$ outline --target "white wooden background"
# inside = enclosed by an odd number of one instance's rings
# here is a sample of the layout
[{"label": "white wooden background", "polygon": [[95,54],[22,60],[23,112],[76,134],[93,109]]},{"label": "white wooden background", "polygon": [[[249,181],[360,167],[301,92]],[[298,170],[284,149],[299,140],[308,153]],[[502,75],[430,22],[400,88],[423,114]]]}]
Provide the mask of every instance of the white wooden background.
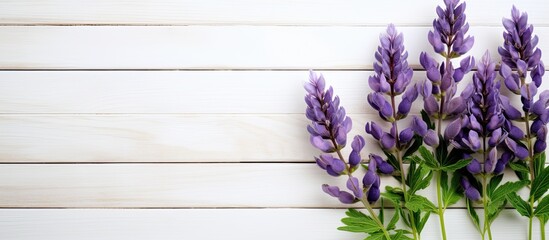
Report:
[{"label": "white wooden background", "polygon": [[[362,239],[361,236],[337,231],[345,207],[321,192],[321,183],[337,183],[314,165],[311,157],[317,153],[308,143],[302,85],[308,78],[307,69],[319,69],[340,96],[355,124],[353,132],[363,134],[363,123],[377,117],[366,104],[367,85],[380,32],[392,21],[404,35],[411,65],[417,68],[420,51],[433,52],[426,41],[439,0],[416,1],[396,0],[385,1],[273,0],[130,1],[124,0],[0,0],[0,239],[320,239]],[[528,12],[545,54],[543,59],[549,63],[549,4],[544,0],[518,1],[475,1],[467,2],[467,16],[476,42],[471,52],[478,59],[487,48],[494,54],[501,43],[501,17],[509,17],[512,4]],[[525,239],[528,221],[507,209],[493,226],[495,239]],[[461,204],[446,213],[449,239],[479,239]],[[422,239],[439,239],[438,219],[433,215]],[[416,70],[414,79],[422,79],[424,73]],[[386,177],[385,183],[395,183]]]}]

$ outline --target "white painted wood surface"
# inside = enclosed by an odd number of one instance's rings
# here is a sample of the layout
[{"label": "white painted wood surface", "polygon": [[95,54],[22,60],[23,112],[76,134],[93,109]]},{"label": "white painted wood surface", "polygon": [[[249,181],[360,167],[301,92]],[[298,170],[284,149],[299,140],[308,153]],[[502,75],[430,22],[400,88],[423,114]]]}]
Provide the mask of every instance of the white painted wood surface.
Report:
[{"label": "white painted wood surface", "polygon": [[[0,211],[0,230],[0,238],[24,240],[39,239],[43,240],[66,239],[98,240],[107,239],[131,239],[135,240],[156,239],[198,239],[202,240],[235,239],[309,239],[322,240],[345,239],[362,239],[360,234],[348,233],[334,230],[334,226],[340,226],[339,218],[343,215],[342,210],[336,209],[68,209],[60,210],[46,209],[32,210],[10,209]],[[494,239],[523,239],[526,233],[527,223],[512,210],[503,210],[500,218],[492,224]],[[466,211],[450,209],[446,213],[447,219],[451,219],[451,226],[446,229],[450,239],[479,239],[476,230],[469,220]],[[431,217],[422,234],[422,239],[438,239],[440,231],[437,227],[438,219]],[[537,234],[538,227],[534,226]]]},{"label": "white painted wood surface", "polygon": [[[205,0],[198,1],[186,0],[144,0],[140,1],[104,0],[86,1],[54,0],[43,1],[39,0],[4,0],[0,12],[0,23],[7,24],[124,24],[147,25],[154,24],[231,25],[235,24],[258,25],[385,25],[390,21],[400,25],[430,25],[436,15],[434,10],[437,5],[441,5],[442,1],[434,0],[410,1],[404,0],[373,1],[353,0],[343,2],[335,0],[302,0],[298,1],[286,0],[237,0],[233,1]],[[528,9],[532,23],[539,24],[546,24],[549,20],[543,5],[547,3],[543,0],[516,1],[508,0],[494,1],[467,1],[467,17],[472,25],[482,25],[499,26],[501,17],[510,14],[510,9],[513,4],[522,9]]]},{"label": "white painted wood surface", "polygon": [[[0,67],[4,69],[207,69],[371,69],[374,61],[374,53],[379,43],[379,34],[385,31],[386,27],[353,26],[328,26],[314,27],[292,26],[24,26],[0,26],[0,35],[5,37],[0,39]],[[433,52],[427,40],[427,35],[431,27],[398,27],[405,37],[405,44],[409,53],[409,64],[415,67],[419,67],[419,55],[422,51]],[[480,58],[487,49],[495,54],[501,42],[502,27],[471,26],[469,33],[475,36],[475,45],[469,54]],[[540,39],[549,39],[549,27],[536,27],[536,33]],[[539,41],[539,48],[549,49],[549,42]],[[548,55],[543,55],[541,59],[546,60]]]},{"label": "white painted wood surface", "polygon": [[[333,1],[213,0],[195,1],[153,0],[130,1],[0,0],[0,239],[268,239],[364,239],[359,235],[344,233],[336,230],[345,207],[320,191],[321,183],[344,183],[325,174],[312,163],[312,156],[319,154],[308,144],[302,85],[307,79],[307,69],[321,69],[354,120],[353,134],[364,134],[364,122],[378,118],[366,103],[366,94],[379,35],[391,21],[404,33],[410,64],[417,69],[420,51],[432,52],[426,37],[440,1]],[[467,14],[476,43],[470,54],[478,58],[488,48],[494,55],[501,42],[501,17],[509,17],[512,4],[528,12],[543,51],[549,51],[549,5],[542,0],[516,1],[467,1]],[[526,239],[526,221],[511,210],[506,210],[494,225],[495,239]],[[450,239],[479,239],[461,203],[448,211],[446,218]],[[437,218],[433,215],[422,239],[439,239]],[[363,154],[377,152],[370,138]],[[415,82],[424,79],[424,71],[415,71]],[[394,184],[394,180],[386,177],[383,184]],[[424,192],[433,197],[433,187]],[[413,111],[420,109],[422,104],[416,104]],[[549,89],[546,80],[542,89]]]}]

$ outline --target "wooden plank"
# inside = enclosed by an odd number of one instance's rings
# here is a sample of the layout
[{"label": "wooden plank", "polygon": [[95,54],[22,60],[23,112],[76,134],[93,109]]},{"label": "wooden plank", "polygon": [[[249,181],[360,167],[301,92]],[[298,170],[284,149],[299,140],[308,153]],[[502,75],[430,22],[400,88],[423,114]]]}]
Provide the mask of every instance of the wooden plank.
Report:
[{"label": "wooden plank", "polygon": [[[305,92],[302,86],[308,79],[308,71],[0,71],[0,113],[44,113],[51,114],[84,113],[179,114],[183,113],[190,114],[303,114],[305,107],[303,99]],[[325,76],[327,83],[333,86],[347,112],[352,114],[375,113],[366,101],[367,94],[371,92],[367,80],[369,76],[373,75],[373,71],[319,71]],[[421,96],[412,107],[411,113],[419,113],[423,106]],[[425,79],[425,71],[415,71],[413,81],[418,82]],[[468,74],[458,86],[463,87],[470,82],[472,74]],[[540,90],[549,89],[549,81],[543,81]],[[520,98],[515,101],[520,104]]]},{"label": "wooden plank", "polygon": [[[233,239],[251,240],[256,239],[274,240],[283,239],[314,239],[319,240],[344,239],[355,240],[364,239],[364,235],[339,231],[335,229],[342,224],[338,220],[344,216],[344,209],[178,209],[70,209],[56,210],[34,209],[2,209],[0,213],[0,238],[26,240],[37,239],[44,240],[132,239],[136,240],[155,239],[200,239],[204,240]],[[527,234],[527,221],[513,210],[504,210],[499,217],[492,225],[494,239],[525,239]],[[452,239],[476,239],[480,238],[464,209],[448,209],[446,213],[447,234]],[[437,216],[432,214],[422,233],[422,239],[429,240],[441,239]],[[539,225],[534,224],[534,236],[539,236]]]},{"label": "wooden plank", "polygon": [[[36,27],[22,26],[16,27],[5,26],[0,28],[0,69],[311,69],[371,69],[374,61],[374,52],[378,45],[379,34],[384,31],[386,27],[311,27],[203,26],[168,26],[156,27],[116,26]],[[419,55],[421,51],[433,52],[427,40],[428,27],[399,27],[405,36],[405,43],[409,52],[409,63],[415,67],[419,66]],[[470,33],[475,36],[476,43],[471,52],[473,56],[480,57],[487,49],[495,54],[501,42],[502,27],[471,27]],[[541,39],[539,45],[540,49],[549,49],[549,31],[548,27],[538,27],[535,32]]]},{"label": "wooden plank", "polygon": [[[99,208],[120,207],[324,207],[345,207],[338,200],[326,195],[320,188],[323,183],[345,185],[345,179],[330,177],[314,164],[304,164],[265,163],[261,164],[4,164],[0,165],[0,207],[95,207]],[[385,176],[384,183],[396,184],[396,180]],[[431,198],[433,190],[425,194]]]},{"label": "wooden plank", "polygon": [[[0,71],[0,113],[193,113],[304,113],[305,105],[303,99],[305,92],[303,85],[308,79],[308,71]],[[363,113],[367,111],[365,98],[369,91],[367,80],[373,71],[324,71],[323,73],[328,81],[342,98],[342,102],[349,113]],[[424,72],[416,72],[416,79],[424,79]]]},{"label": "wooden plank", "polygon": [[[398,0],[371,2],[357,0],[347,1],[343,4],[337,1],[326,0],[322,1],[304,0],[300,1],[280,0],[273,0],[251,1],[246,0],[226,1],[210,0],[196,1],[188,0],[182,1],[168,0],[156,1],[152,0],[138,1],[115,1],[101,0],[81,2],[76,2],[65,0],[50,0],[46,1],[32,0],[3,1],[0,8],[0,24],[211,24],[282,25],[384,25],[390,22],[407,25],[429,25],[436,16],[435,11],[436,6],[444,4],[441,0],[411,1]],[[467,1],[467,18],[472,25],[500,25],[502,17],[510,15],[511,6],[518,3],[510,0],[497,1]],[[549,20],[546,13],[548,9],[544,1],[540,0],[520,1],[517,7],[529,13],[530,21],[537,24],[546,24]]]},{"label": "wooden plank", "polygon": [[[202,115],[87,115],[40,115],[0,115],[0,162],[5,163],[28,162],[207,162],[313,162],[313,157],[321,153],[310,145],[306,127],[309,122],[302,114],[282,115]],[[365,135],[364,128],[365,122],[378,119],[378,115],[370,114],[348,115],[354,120],[354,126],[347,138],[351,139],[356,133],[365,136],[367,143],[363,154],[372,153],[382,154],[373,138]],[[408,125],[410,118],[401,124],[401,129]],[[343,150],[345,155],[350,151],[349,147]]]},{"label": "wooden plank", "polygon": [[[346,208],[350,206],[343,204],[321,191],[321,184],[337,185],[345,189],[346,177],[335,178],[330,176],[313,163],[218,163],[212,164],[206,163],[164,164],[0,164],[0,208],[176,208],[239,208],[243,207],[262,208],[305,208],[332,207]],[[432,183],[428,188],[421,190],[421,194],[429,199],[436,199],[435,183]],[[381,176],[382,190],[386,185],[395,186],[401,185],[391,176]],[[512,172],[508,171],[503,181],[516,180]],[[361,178],[364,174],[364,169],[360,169],[354,174]],[[464,203],[460,202],[452,207],[464,207]],[[527,194],[524,189],[520,194]]]},{"label": "wooden plank", "polygon": [[[0,117],[0,162],[210,162],[275,161],[313,161],[312,156],[319,154],[310,144],[306,129],[307,121],[303,114],[297,115],[126,115],[4,115]],[[363,128],[358,126],[365,124],[365,116],[355,119],[356,133],[362,132]]]}]

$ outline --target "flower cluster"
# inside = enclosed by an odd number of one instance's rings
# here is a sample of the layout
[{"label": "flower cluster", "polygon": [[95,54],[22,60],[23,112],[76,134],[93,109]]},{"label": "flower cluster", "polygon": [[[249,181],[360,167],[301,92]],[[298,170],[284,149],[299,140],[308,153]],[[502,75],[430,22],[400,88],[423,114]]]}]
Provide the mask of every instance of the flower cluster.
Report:
[{"label": "flower cluster", "polygon": [[[549,112],[547,108],[549,105],[549,91],[547,90],[540,94],[538,101],[534,102],[534,98],[541,84],[542,78],[545,72],[544,66],[541,60],[541,50],[536,47],[539,38],[533,34],[533,26],[528,24],[528,17],[526,13],[521,13],[517,8],[513,7],[511,14],[513,18],[502,20],[506,31],[503,35],[504,39],[504,44],[498,50],[502,58],[502,63],[500,73],[504,80],[505,86],[512,92],[521,96],[522,108],[526,117],[525,121],[533,120],[532,124],[526,135],[517,127],[510,122],[506,124],[509,129],[510,137],[515,143],[515,149],[510,149],[515,156],[520,159],[532,158],[529,154],[527,147],[521,144],[516,144],[526,137],[528,142],[533,138],[537,138],[532,151],[535,153],[540,153],[544,151],[546,147],[547,124],[549,121]],[[508,103],[507,104],[506,115],[513,120],[521,118],[521,113]],[[530,72],[531,82],[526,82],[528,72]]]},{"label": "flower cluster", "polygon": [[[364,189],[360,187],[358,179],[350,174],[357,168],[361,160],[360,151],[365,147],[365,140],[360,136],[355,136],[351,145],[352,149],[347,162],[344,160],[340,150],[345,147],[348,133],[351,129],[352,125],[352,119],[346,116],[345,109],[339,105],[340,101],[338,96],[334,96],[333,89],[331,86],[326,90],[325,81],[322,75],[318,76],[315,72],[310,71],[310,81],[304,85],[307,92],[305,99],[307,105],[306,116],[312,123],[306,128],[310,134],[310,142],[314,146],[325,153],[315,158],[317,165],[332,176],[348,175],[347,187],[352,193],[340,189],[336,186],[323,185],[322,189],[328,194],[339,199],[343,203],[350,204],[361,200],[363,196],[363,191],[367,191],[369,202],[375,202],[379,197],[379,178],[370,184],[364,185]],[[337,157],[332,155],[333,152],[337,153]]]},{"label": "flower cluster", "polygon": [[[413,71],[409,66],[407,60],[408,55],[404,48],[403,41],[403,35],[398,33],[392,24],[388,26],[386,33],[380,36],[380,45],[375,55],[377,62],[374,63],[375,76],[370,76],[368,83],[373,91],[368,96],[368,103],[377,111],[382,119],[393,124],[389,132],[384,132],[380,125],[373,121],[366,124],[365,131],[372,136],[379,142],[382,149],[390,152],[407,148],[411,141],[414,135],[413,128],[406,128],[398,133],[397,121],[406,117],[410,111],[413,102],[417,99],[418,95],[417,86],[408,87],[412,79]],[[402,98],[397,108],[395,104],[395,97],[402,94]]]},{"label": "flower cluster", "polygon": [[431,57],[423,51],[420,56],[420,63],[427,73],[427,79],[423,84],[421,93],[424,99],[424,104],[425,110],[431,117],[443,119],[458,116],[463,113],[468,96],[469,91],[462,92],[460,96],[455,97],[457,89],[456,83],[460,82],[463,78],[465,74],[471,70],[475,64],[473,57],[467,57],[460,61],[460,67],[455,69],[450,59],[459,57],[468,52],[472,47],[474,43],[474,37],[466,36],[469,26],[466,22],[466,17],[464,13],[466,7],[466,3],[459,4],[459,0],[445,0],[445,10],[439,6],[436,10],[438,18],[433,21],[434,30],[429,32],[428,39],[434,50],[436,52],[445,57],[446,61],[439,64]]},{"label": "flower cluster", "polygon": [[[475,66],[475,58],[465,55],[473,47],[474,37],[468,35],[469,25],[466,21],[465,11],[466,5],[458,0],[443,0],[445,5],[436,8],[437,17],[427,38],[436,53],[444,58],[439,62],[425,52],[420,53],[419,61],[426,73],[426,80],[411,86],[413,71],[408,64],[403,36],[391,23],[380,37],[380,44],[375,53],[374,74],[367,79],[372,92],[368,94],[367,101],[383,121],[370,121],[365,124],[365,132],[373,137],[387,158],[370,153],[367,161],[362,161],[361,152],[365,146],[365,139],[357,134],[353,139],[347,162],[341,151],[346,145],[352,123],[331,87],[326,88],[325,79],[311,71],[310,80],[306,85],[306,116],[312,123],[307,127],[311,144],[323,152],[315,158],[317,165],[332,176],[347,176],[346,189],[324,184],[322,190],[347,205],[361,201],[369,212],[369,217],[352,209],[348,211],[341,230],[367,233],[372,237],[391,239],[399,234],[409,234],[418,240],[431,212],[439,215],[442,239],[446,239],[444,211],[465,195],[468,210],[483,239],[486,234],[492,239],[491,225],[507,203],[511,203],[521,215],[529,217],[529,237],[532,237],[532,219],[537,216],[544,230],[546,214],[540,210],[549,207],[549,196],[546,196],[547,185],[542,182],[549,177],[549,167],[544,167],[549,118],[549,89],[537,94],[545,71],[541,56],[541,50],[536,47],[540,39],[533,34],[533,26],[528,23],[528,15],[513,7],[510,19],[503,19],[504,33],[504,44],[498,49],[502,62],[499,73],[503,80],[498,79],[495,62],[487,50],[476,66],[477,70],[472,76],[472,82],[458,93],[458,85]],[[387,186],[384,198],[395,205],[395,214],[388,225],[384,225],[383,218],[378,217],[370,204],[378,201],[381,195],[380,174],[391,174],[400,182],[400,186]],[[407,127],[401,126],[419,95],[423,96],[424,108],[420,117],[414,116]],[[434,176],[437,184],[437,204],[416,193],[429,185]],[[519,180],[502,182],[504,169],[510,164]],[[483,204],[484,218],[481,222],[475,209],[471,207],[475,200]],[[526,201],[515,193],[528,184],[531,192]],[[352,174],[362,165],[367,169],[361,181]],[[411,231],[394,228],[400,218]],[[515,96],[505,97],[500,90],[502,84]],[[512,103],[514,97],[521,100],[521,108],[516,108]],[[449,121],[444,129],[443,120]],[[459,63],[451,61],[460,57]],[[409,163],[408,168],[402,163]]]},{"label": "flower cluster", "polygon": [[[466,169],[473,175],[484,174],[500,174],[511,159],[512,156],[506,153],[498,157],[498,147],[504,145],[508,147],[513,146],[510,141],[507,141],[507,133],[503,127],[506,120],[503,112],[500,95],[500,82],[496,80],[495,62],[492,61],[487,51],[477,66],[478,70],[473,76],[472,88],[473,90],[472,95],[467,104],[467,113],[462,117],[453,121],[445,130],[445,138],[449,139],[455,147],[466,150],[469,153],[483,153],[484,157],[484,168],[478,159],[473,157]],[[467,179],[462,179],[462,186],[465,190],[466,196],[472,200],[480,200],[480,194],[477,189],[470,185]]]}]

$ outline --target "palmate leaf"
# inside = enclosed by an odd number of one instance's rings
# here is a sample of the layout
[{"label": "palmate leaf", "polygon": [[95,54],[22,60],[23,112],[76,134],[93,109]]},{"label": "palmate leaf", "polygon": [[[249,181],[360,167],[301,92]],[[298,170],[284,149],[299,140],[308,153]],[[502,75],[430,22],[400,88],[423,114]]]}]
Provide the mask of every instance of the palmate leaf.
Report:
[{"label": "palmate leaf", "polygon": [[340,220],[347,226],[340,227],[337,229],[343,231],[356,232],[373,233],[378,231],[382,228],[370,217],[354,209],[349,209],[346,213],[347,217]]},{"label": "palmate leaf", "polygon": [[418,150],[424,163],[430,168],[433,169],[437,169],[440,167],[438,162],[435,160],[435,156],[426,148],[424,146],[420,146]]},{"label": "palmate leaf", "polygon": [[384,233],[380,232],[376,232],[371,234],[363,240],[384,240],[385,238],[385,237]]},{"label": "palmate leaf", "polygon": [[539,218],[540,217],[548,217],[549,215],[549,196],[545,196],[539,203],[537,206],[537,207],[534,212],[534,215]]},{"label": "palmate leaf", "polygon": [[446,172],[441,172],[441,181],[442,191],[443,201],[445,208],[454,204],[458,202],[462,197],[460,182],[461,175],[457,172],[453,173],[451,182],[449,186],[444,187],[444,185],[447,185],[448,177]]},{"label": "palmate leaf", "polygon": [[497,187],[501,182],[503,178],[503,174],[500,174],[491,178],[489,184],[488,182],[487,188],[488,196],[492,196],[492,195]]},{"label": "palmate leaf", "polygon": [[468,165],[471,161],[471,159],[463,159],[451,164],[444,166],[441,167],[441,170],[449,172],[453,172],[457,170],[461,169]]},{"label": "palmate leaf", "polygon": [[509,201],[514,208],[523,216],[528,217],[530,217],[532,214],[529,204],[518,195],[518,194],[514,192],[507,195],[508,202]]},{"label": "palmate leaf", "polygon": [[416,135],[413,139],[413,142],[403,155],[403,159],[407,159],[408,158],[420,148],[423,144],[423,138],[420,136]]},{"label": "palmate leaf", "polygon": [[541,152],[543,153],[537,154],[534,157],[534,177],[537,178],[538,176],[544,168],[546,159],[546,155],[545,152]]},{"label": "palmate leaf", "polygon": [[419,233],[421,233],[427,222],[430,216],[430,212],[427,212],[423,217],[419,223],[417,228]]},{"label": "palmate leaf", "polygon": [[532,184],[532,187],[530,193],[530,197],[533,197],[535,202],[536,201],[542,197],[549,188],[549,167],[546,167],[540,172],[534,180]]},{"label": "palmate leaf", "polygon": [[511,182],[507,182],[504,184],[500,186],[491,194],[490,199],[492,203],[505,200],[506,197],[511,193],[516,192],[525,186],[530,182],[526,180],[521,180],[523,181]]},{"label": "palmate leaf", "polygon": [[402,211],[402,210],[399,205],[395,205],[395,212],[388,225],[387,224],[387,229],[390,230],[395,229],[397,223],[400,217],[400,211]]},{"label": "palmate leaf", "polygon": [[412,195],[405,204],[406,208],[407,208],[412,211],[416,212],[418,211],[431,212],[436,210],[436,206],[430,201],[426,198],[422,196],[418,195]]},{"label": "palmate leaf", "polygon": [[478,231],[481,232],[480,227],[480,222],[479,217],[474,208],[471,200],[467,199],[466,200],[466,206],[469,214],[471,218],[473,223]]}]

